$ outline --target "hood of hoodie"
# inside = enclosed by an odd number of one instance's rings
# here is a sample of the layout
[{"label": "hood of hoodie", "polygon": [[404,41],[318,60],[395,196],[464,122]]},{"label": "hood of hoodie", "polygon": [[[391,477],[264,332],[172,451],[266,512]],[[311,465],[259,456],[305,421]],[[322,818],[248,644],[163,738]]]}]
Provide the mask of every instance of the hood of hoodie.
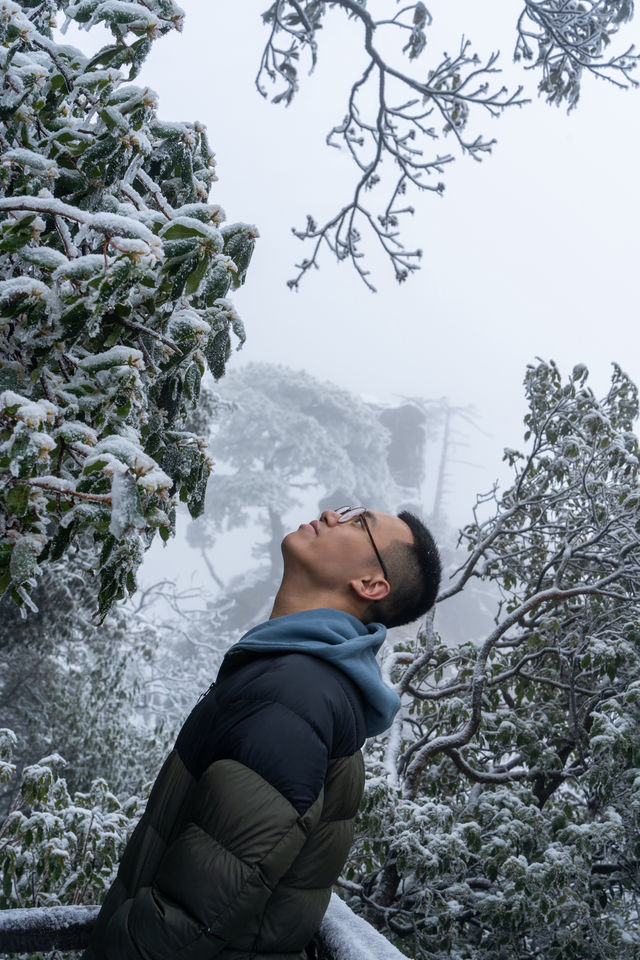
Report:
[{"label": "hood of hoodie", "polygon": [[347,612],[329,608],[318,608],[271,619],[252,628],[227,652],[228,657],[236,651],[248,650],[260,653],[275,652],[292,652],[305,653],[326,660],[347,675],[357,688],[364,702],[367,737],[381,733],[390,726],[400,706],[399,696],[384,683],[376,655],[386,636],[386,627],[379,623],[365,624]]}]

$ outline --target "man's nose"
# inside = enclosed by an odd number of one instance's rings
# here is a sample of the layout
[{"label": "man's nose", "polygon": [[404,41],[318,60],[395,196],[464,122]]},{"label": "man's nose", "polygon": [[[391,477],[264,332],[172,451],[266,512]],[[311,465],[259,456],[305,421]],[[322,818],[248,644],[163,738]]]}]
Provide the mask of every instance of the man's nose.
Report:
[{"label": "man's nose", "polygon": [[325,523],[329,526],[333,526],[337,524],[340,516],[336,511],[332,510],[324,510],[320,516],[320,521]]}]

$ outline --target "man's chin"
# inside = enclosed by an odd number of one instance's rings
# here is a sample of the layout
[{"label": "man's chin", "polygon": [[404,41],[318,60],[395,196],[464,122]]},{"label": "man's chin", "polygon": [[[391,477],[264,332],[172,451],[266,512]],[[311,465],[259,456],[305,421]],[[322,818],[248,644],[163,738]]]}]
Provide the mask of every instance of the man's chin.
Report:
[{"label": "man's chin", "polygon": [[296,536],[299,532],[299,529],[288,532],[290,533],[286,534],[281,543],[281,551],[284,556],[291,549],[292,545],[292,541]]},{"label": "man's chin", "polygon": [[301,547],[315,537],[315,531],[309,524],[303,523],[296,529],[286,534],[281,543],[281,551],[284,558],[295,558]]}]

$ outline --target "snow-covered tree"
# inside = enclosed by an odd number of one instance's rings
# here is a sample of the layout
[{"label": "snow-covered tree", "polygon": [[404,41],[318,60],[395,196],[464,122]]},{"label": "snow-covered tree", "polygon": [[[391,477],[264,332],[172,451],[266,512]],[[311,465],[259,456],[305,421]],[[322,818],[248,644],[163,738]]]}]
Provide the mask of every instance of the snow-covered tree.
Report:
[{"label": "snow-covered tree", "polygon": [[[443,510],[444,480],[454,442],[451,420],[469,412],[453,408],[445,401],[411,397],[389,402],[374,401],[282,365],[255,364],[230,372],[215,392],[205,388],[189,424],[195,432],[209,432],[217,463],[209,485],[205,513],[188,527],[188,542],[201,553],[203,574],[208,573],[220,591],[214,606],[223,619],[215,625],[230,637],[267,615],[281,574],[281,542],[289,523],[345,503],[361,503],[383,510],[411,509],[429,517],[442,539],[453,548],[456,532],[448,528]],[[232,580],[225,568],[225,544],[219,537],[230,530],[258,525],[249,535],[257,541],[253,553],[259,563]],[[477,617],[478,597],[467,591],[451,614],[461,636],[466,621]],[[435,498],[440,516],[434,516],[423,500],[427,461],[441,476]]]},{"label": "snow-covered tree", "polygon": [[[157,116],[155,95],[149,88],[132,84],[155,37],[182,26],[183,12],[172,0],[20,0],[6,0],[0,7],[0,68],[2,75],[0,126],[0,479],[0,586],[20,605],[27,604],[41,563],[61,557],[77,531],[90,530],[100,551],[100,612],[135,588],[135,571],[156,530],[165,540],[174,531],[176,499],[184,500],[195,517],[202,509],[209,466],[202,439],[185,429],[185,414],[197,400],[206,364],[217,378],[223,374],[234,336],[241,345],[245,332],[227,293],[244,280],[257,231],[244,224],[225,225],[221,206],[208,200],[216,169],[204,128],[199,123],[165,123]],[[52,38],[58,11],[87,29],[100,22],[110,27],[114,41],[91,57]]]},{"label": "snow-covered tree", "polygon": [[[147,616],[139,616],[123,604],[115,605],[98,628],[92,618],[95,607],[95,578],[87,568],[93,558],[90,548],[46,566],[32,596],[39,609],[23,621],[14,602],[6,595],[0,599],[0,726],[11,728],[19,739],[13,758],[19,769],[53,752],[63,753],[67,764],[65,774],[70,790],[87,789],[95,777],[106,779],[114,792],[137,789],[154,774],[161,763],[176,725],[157,711],[152,718],[144,713],[148,698],[148,685],[160,667],[169,631]],[[0,813],[6,806],[6,793],[0,786]]]},{"label": "snow-covered tree", "polygon": [[[158,639],[153,655],[140,665],[135,698],[135,714],[142,722],[147,737],[156,739],[156,731],[161,732],[161,742],[173,741],[186,717],[200,696],[205,693],[215,678],[225,653],[237,637],[229,633],[213,598],[201,589],[178,592],[172,582],[163,581],[140,590],[126,608],[127,616],[139,631],[154,631]],[[145,759],[145,769],[149,768],[150,756]],[[157,756],[157,742],[155,748],[153,756]]]},{"label": "snow-covered tree", "polygon": [[416,957],[485,960],[633,960],[640,948],[640,681],[640,530],[639,447],[634,428],[638,415],[638,390],[616,365],[608,394],[599,401],[586,384],[587,370],[579,365],[564,384],[554,363],[541,363],[527,370],[526,452],[505,451],[514,473],[512,486],[479,498],[473,523],[461,532],[469,557],[444,587],[437,607],[448,604],[476,578],[493,585],[500,595],[493,628],[481,643],[448,647],[429,622],[413,644],[399,640],[389,653],[384,668],[402,696],[404,708],[386,739],[369,747],[367,787],[356,841],[343,885],[354,903]]},{"label": "snow-covered tree", "polygon": [[[15,786],[13,803],[6,816],[0,819],[0,861],[2,865],[2,888],[0,892],[0,910],[18,907],[39,907],[99,903],[113,880],[122,851],[144,807],[144,794],[121,800],[113,794],[104,780],[96,779],[87,791],[71,794],[63,777],[64,759],[55,753],[24,769]],[[11,730],[4,728],[0,730],[0,780],[10,783],[18,777],[11,756],[17,738]]]}]

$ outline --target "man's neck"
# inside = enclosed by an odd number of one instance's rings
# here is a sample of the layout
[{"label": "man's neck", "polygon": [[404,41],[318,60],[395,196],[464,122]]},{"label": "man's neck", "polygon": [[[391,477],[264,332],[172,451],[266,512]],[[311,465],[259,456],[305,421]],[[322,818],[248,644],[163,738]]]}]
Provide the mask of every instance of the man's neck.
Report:
[{"label": "man's neck", "polygon": [[276,595],[273,608],[269,620],[275,618],[312,609],[327,608],[342,610],[360,619],[361,612],[354,603],[349,603],[348,598],[336,595],[332,593],[299,591],[282,583]]}]

